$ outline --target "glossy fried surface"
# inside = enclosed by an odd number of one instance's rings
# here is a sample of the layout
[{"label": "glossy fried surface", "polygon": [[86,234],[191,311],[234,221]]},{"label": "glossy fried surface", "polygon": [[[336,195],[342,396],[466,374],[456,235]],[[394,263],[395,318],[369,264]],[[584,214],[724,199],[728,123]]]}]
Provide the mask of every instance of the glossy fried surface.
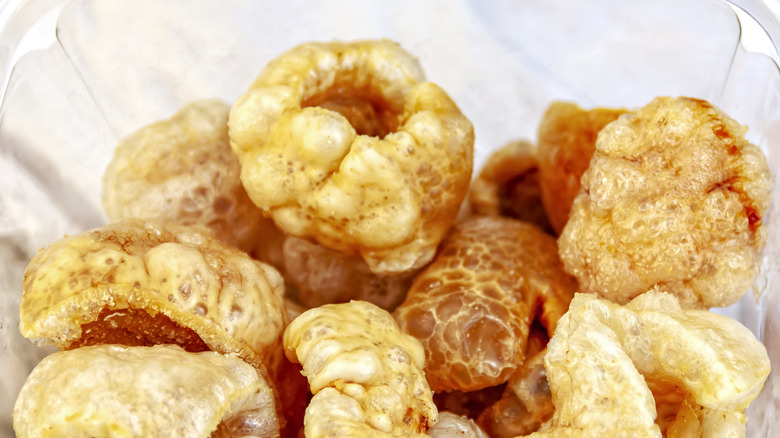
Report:
[{"label": "glossy fried surface", "polygon": [[504,383],[524,361],[524,353],[530,325],[536,313],[550,332],[554,331],[557,320],[565,313],[577,283],[563,271],[555,239],[532,225],[508,218],[494,217],[475,217],[457,224],[442,244],[439,255],[415,280],[404,302],[394,313],[401,329],[420,340],[426,351],[426,377],[435,392],[454,390],[471,391]]},{"label": "glossy fried surface", "polygon": [[550,222],[556,234],[560,234],[568,219],[571,205],[579,190],[581,177],[588,167],[595,148],[596,138],[601,129],[627,111],[623,109],[600,108],[584,109],[575,103],[558,101],[551,104],[544,114],[538,130],[537,151],[541,197]]},{"label": "glossy fried surface", "polygon": [[582,187],[572,207],[570,219],[559,239],[560,251],[566,270],[577,278],[583,291],[594,293],[619,303],[624,303],[655,286],[674,293],[686,307],[725,307],[735,302],[748,290],[756,274],[767,233],[762,220],[769,206],[772,180],[764,153],[744,138],[745,128],[708,103],[699,99],[662,97],[606,126],[599,135],[590,167],[582,177]]},{"label": "glossy fried surface", "polygon": [[241,179],[251,199],[274,219],[275,223],[288,234],[311,239],[327,247],[365,260],[372,272],[385,274],[405,272],[422,267],[433,258],[437,246],[454,220],[467,191],[472,169],[474,136],[472,125],[442,89],[430,82],[426,82],[418,61],[397,44],[386,40],[349,42],[309,43],[295,47],[270,62],[259,75],[249,91],[240,97],[232,107],[229,120],[230,144],[241,161]]},{"label": "glossy fried surface", "polygon": [[454,414],[450,412],[440,412],[438,421],[429,431],[428,435],[434,438],[488,438],[484,431],[472,420],[467,417]]}]

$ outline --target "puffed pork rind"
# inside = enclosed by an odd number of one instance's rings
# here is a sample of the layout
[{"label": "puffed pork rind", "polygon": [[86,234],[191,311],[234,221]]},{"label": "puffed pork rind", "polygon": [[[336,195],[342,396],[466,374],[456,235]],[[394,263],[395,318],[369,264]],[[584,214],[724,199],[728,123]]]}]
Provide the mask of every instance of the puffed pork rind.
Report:
[{"label": "puffed pork rind", "polygon": [[436,424],[429,430],[428,435],[433,438],[488,438],[484,431],[471,419],[467,417],[458,415],[450,412],[445,411],[439,413],[438,420]]},{"label": "puffed pork rind", "polygon": [[278,272],[268,265],[252,260],[244,252],[222,245],[207,228],[127,220],[62,239],[37,253],[29,263],[24,275],[19,327],[22,334],[38,344],[51,344],[64,350],[81,337],[83,325],[96,320],[102,309],[143,309],[151,315],[161,313],[176,323],[197,333],[210,349],[227,354],[234,354],[255,365],[268,364],[281,354],[281,336],[288,320],[283,300],[283,281]]},{"label": "puffed pork rind", "polygon": [[744,138],[745,128],[705,101],[689,98],[659,97],[635,113],[626,114],[605,127],[599,134],[590,166],[582,178],[582,187],[572,207],[570,218],[559,239],[560,251],[566,270],[577,278],[583,292],[595,293],[621,304],[656,286],[677,295],[685,307],[723,307],[734,303],[747,291],[755,278],[766,236],[763,218],[769,206],[772,180],[764,153]]},{"label": "puffed pork rind", "polygon": [[230,105],[218,100],[200,100],[186,104],[171,118],[145,126],[120,141],[103,176],[102,202],[110,222],[134,218],[149,220],[168,220],[185,225],[202,225],[211,228],[220,240],[248,252],[253,250],[261,233],[265,233],[264,225],[267,220],[249,198],[241,183],[239,161],[230,148],[227,123]]},{"label": "puffed pork rind", "polygon": [[279,437],[279,424],[275,408],[273,390],[256,369],[242,360],[213,352],[189,353],[176,346],[128,347],[113,345],[101,345],[54,353],[41,361],[28,377],[18,396],[13,413],[15,433],[20,438],[61,436],[74,437],[137,437],[145,436],[192,437],[223,437],[232,436]]},{"label": "puffed pork rind", "polygon": [[558,248],[554,238],[533,225],[510,218],[484,216],[467,219],[457,224],[442,244],[435,260],[417,276],[403,303],[393,313],[402,330],[420,340],[426,352],[425,372],[433,391],[472,391],[501,384],[507,381],[525,359],[524,353],[531,323],[538,312],[541,323],[552,333],[558,320],[566,311],[577,286],[575,280],[565,273],[558,256]]},{"label": "puffed pork rind", "polygon": [[284,334],[284,346],[288,359],[303,364],[303,373],[308,379],[313,396],[305,415],[305,434],[307,438],[328,437],[389,437],[424,436],[429,427],[437,421],[437,411],[423,371],[424,351],[417,340],[401,332],[390,314],[374,305],[363,301],[352,301],[348,303],[327,305],[306,311],[290,323]]},{"label": "puffed pork rind", "polygon": [[[433,258],[437,246],[454,220],[468,189],[472,171],[474,134],[472,125],[446,93],[433,83],[426,82],[418,61],[397,44],[386,40],[349,42],[307,43],[292,49],[269,63],[248,91],[235,102],[230,112],[229,129],[231,145],[241,161],[241,179],[253,202],[270,215],[281,229],[290,234],[315,240],[320,244],[345,253],[361,256],[375,273],[400,273],[421,267]],[[369,108],[352,109],[351,102],[363,105]],[[366,117],[365,112],[376,112],[376,116]]]},{"label": "puffed pork rind", "polygon": [[590,436],[661,437],[661,431],[656,422],[656,403],[646,381],[676,385],[689,396],[690,402],[702,408],[701,417],[690,419],[699,422],[703,437],[745,436],[745,416],[743,412],[761,390],[770,370],[769,358],[764,347],[749,330],[735,320],[703,310],[684,310],[672,294],[654,291],[642,295],[623,307],[590,294],[576,294],[566,315],[560,320],[545,357],[545,366],[555,408],[552,419],[530,437]]}]

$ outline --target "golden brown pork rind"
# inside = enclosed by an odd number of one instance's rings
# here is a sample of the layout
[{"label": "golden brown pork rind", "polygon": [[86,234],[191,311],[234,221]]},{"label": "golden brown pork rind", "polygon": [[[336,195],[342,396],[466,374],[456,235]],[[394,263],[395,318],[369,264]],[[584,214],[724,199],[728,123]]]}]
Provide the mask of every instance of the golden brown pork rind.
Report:
[{"label": "golden brown pork rind", "polygon": [[199,100],[187,104],[169,119],[145,126],[122,140],[117,147],[103,177],[102,200],[108,218],[113,221],[135,218],[150,220],[167,220],[186,225],[202,225],[212,229],[221,241],[251,253],[260,238],[268,245],[267,228],[273,225],[250,200],[240,181],[240,167],[238,159],[230,148],[227,123],[230,106],[218,100]]},{"label": "golden brown pork rind", "polygon": [[624,115],[600,131],[590,167],[583,176],[581,190],[572,207],[570,219],[559,239],[560,251],[566,270],[577,278],[583,291],[597,294],[621,304],[656,286],[677,295],[685,307],[720,307],[730,305],[746,292],[755,277],[766,238],[763,218],[769,206],[772,181],[764,152],[744,139],[745,128],[708,103],[699,99],[658,97],[637,112]]},{"label": "golden brown pork rind", "polygon": [[288,359],[303,364],[303,373],[308,379],[311,391],[314,395],[306,411],[305,422],[305,434],[307,438],[331,437],[423,437],[430,426],[436,422],[437,412],[423,371],[424,351],[416,339],[401,332],[390,314],[369,302],[353,301],[349,303],[327,305],[309,310],[290,323],[284,334],[284,346]]},{"label": "golden brown pork rind", "polygon": [[252,200],[273,218],[277,225],[289,234],[312,239],[323,245],[348,254],[361,256],[375,273],[400,273],[421,267],[433,258],[436,247],[454,220],[468,189],[473,161],[473,127],[446,93],[433,83],[427,82],[416,59],[392,41],[364,41],[303,44],[283,54],[267,65],[249,90],[233,104],[229,120],[231,145],[241,161],[241,178]]},{"label": "golden brown pork rind", "polygon": [[581,175],[588,169],[595,148],[596,138],[601,129],[628,111],[624,109],[601,108],[585,109],[574,103],[568,102],[553,102],[546,111],[539,126],[537,144],[537,152],[541,197],[550,222],[556,234],[560,234],[568,220],[570,209],[574,199],[579,192]]},{"label": "golden brown pork rind", "polygon": [[162,315],[177,325],[194,332],[211,350],[236,355],[255,365],[276,363],[273,357],[281,354],[281,336],[287,321],[281,276],[269,266],[251,259],[244,252],[222,245],[208,229],[129,220],[61,239],[35,255],[25,271],[21,307],[20,332],[38,344],[52,344],[61,349],[79,345],[80,338],[91,335],[82,329],[102,317],[125,316],[123,310],[140,310],[154,317]]},{"label": "golden brown pork rind", "polygon": [[426,351],[426,377],[435,392],[455,390],[471,391],[504,383],[524,361],[524,352],[531,322],[538,310],[540,320],[552,333],[559,318],[565,313],[576,286],[575,280],[563,271],[555,239],[531,224],[507,218],[483,216],[468,219],[456,225],[442,244],[440,251],[433,263],[417,276],[405,300],[394,313],[401,329],[421,341]]},{"label": "golden brown pork rind", "polygon": [[176,346],[130,347],[101,345],[54,353],[41,361],[28,377],[17,398],[13,413],[15,434],[20,438],[63,436],[72,437],[138,437],[142,436],[195,437],[279,437],[279,426],[272,389],[257,370],[242,360],[213,352],[189,353]]},{"label": "golden brown pork rind", "polygon": [[[560,321],[545,356],[545,366],[555,408],[553,418],[530,437],[590,437],[594,436],[627,437],[661,437],[661,430],[656,423],[656,403],[646,381],[676,386],[685,393],[690,406],[697,406],[698,413],[688,409],[679,413],[690,422],[696,422],[704,437],[745,436],[745,418],[744,411],[761,390],[770,370],[769,358],[764,347],[746,327],[727,317],[702,310],[683,310],[674,295],[653,291],[639,296],[624,307],[590,294],[576,294],[567,313]],[[681,421],[677,426],[684,426],[687,421]]]}]

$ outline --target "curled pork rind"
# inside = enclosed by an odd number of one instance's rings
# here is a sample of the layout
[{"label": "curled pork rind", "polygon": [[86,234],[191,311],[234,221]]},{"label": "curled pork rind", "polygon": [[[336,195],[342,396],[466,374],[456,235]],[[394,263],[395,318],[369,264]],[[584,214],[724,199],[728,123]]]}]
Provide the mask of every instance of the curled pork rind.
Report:
[{"label": "curled pork rind", "polygon": [[558,319],[565,313],[576,286],[575,280],[563,271],[555,239],[531,224],[507,218],[485,216],[468,219],[456,225],[442,244],[440,251],[433,263],[417,276],[405,300],[394,313],[401,329],[421,341],[426,351],[425,375],[435,392],[454,390],[471,391],[504,383],[524,361],[524,352],[531,322],[538,310],[541,322],[552,332]]},{"label": "curled pork rind", "polygon": [[254,365],[275,363],[274,358],[281,359],[281,336],[288,320],[283,300],[282,278],[272,267],[253,260],[241,251],[223,246],[207,228],[181,226],[170,223],[163,225],[132,219],[61,239],[36,254],[28,265],[24,276],[20,328],[21,333],[39,344],[52,344],[62,349],[101,343],[118,343],[129,345],[178,344],[190,351],[212,350],[228,354],[235,354]]},{"label": "curled pork rind", "polygon": [[492,154],[472,184],[469,194],[470,207],[473,214],[478,215],[504,216],[511,217],[534,224],[546,231],[551,230],[545,209],[542,203],[539,176],[539,167],[536,156],[536,148],[528,141],[515,141],[507,144]]},{"label": "curled pork rind", "polygon": [[765,156],[759,148],[745,141],[744,128],[705,101],[688,98],[657,98],[636,113],[626,114],[600,131],[590,167],[583,176],[581,190],[572,207],[571,216],[559,240],[561,256],[567,271],[577,277],[583,292],[595,293],[621,304],[656,286],[677,295],[684,307],[720,307],[732,304],[749,288],[756,274],[766,234],[762,219],[768,208],[772,183]]},{"label": "curled pork rind", "polygon": [[421,267],[433,258],[437,246],[454,220],[467,191],[472,169],[474,136],[471,124],[442,89],[426,81],[417,60],[395,43],[383,40],[303,44],[285,53],[268,64],[247,93],[240,97],[233,106],[229,119],[231,145],[241,161],[241,179],[252,200],[271,215],[278,226],[288,234],[314,239],[321,244],[344,253],[361,256],[375,273],[398,273]]},{"label": "curled pork rind", "polygon": [[19,393],[13,412],[15,432],[19,438],[60,436],[75,437],[129,437],[152,436],[189,437],[279,437],[279,424],[275,408],[273,391],[258,371],[244,361],[213,352],[189,353],[176,346],[128,347],[101,345],[54,353],[41,361],[32,372]]},{"label": "curled pork rind", "polygon": [[428,435],[433,438],[488,438],[484,431],[472,420],[467,417],[461,416],[446,411],[440,412],[437,423],[429,430]]},{"label": "curled pork rind", "polygon": [[770,370],[769,358],[764,347],[749,330],[735,320],[703,310],[683,310],[674,296],[668,293],[652,291],[642,295],[623,307],[588,293],[575,295],[568,313],[560,320],[545,357],[545,366],[555,408],[553,418],[531,437],[589,436],[634,437],[661,437],[661,430],[657,423],[656,402],[647,382],[675,386],[685,394],[688,408],[679,410],[676,423],[670,429],[694,422],[704,437],[745,436],[745,416],[743,412],[761,390]]},{"label": "curled pork rind", "polygon": [[600,130],[628,110],[622,109],[598,108],[587,110],[574,103],[568,102],[553,102],[546,111],[540,124],[538,132],[537,149],[539,176],[539,182],[543,204],[553,228],[557,234],[561,233],[568,219],[571,206],[580,188],[580,178],[587,169],[595,149],[596,138]]},{"label": "curled pork rind", "polygon": [[364,260],[358,257],[351,257],[301,238],[289,236],[285,239],[282,249],[285,271],[285,280],[296,287],[299,301],[308,308],[318,307],[325,304],[341,303],[353,300],[367,301],[389,311],[395,309],[404,299],[416,272],[383,275],[372,273]]},{"label": "curled pork rind", "polygon": [[328,437],[387,437],[424,436],[429,426],[436,422],[437,412],[423,371],[424,351],[417,340],[401,332],[389,313],[370,303],[358,301],[348,303],[327,305],[309,310],[296,318],[287,328],[284,335],[285,351],[289,360],[302,363],[313,397],[305,414],[305,434],[307,438]]},{"label": "curled pork rind", "polygon": [[220,240],[248,252],[254,249],[265,222],[269,222],[249,198],[241,183],[239,162],[229,145],[227,122],[230,106],[218,100],[202,100],[187,104],[169,119],[143,127],[120,142],[103,176],[102,201],[108,218],[113,221],[135,218],[150,220],[167,220],[186,225],[202,225],[211,228]]}]

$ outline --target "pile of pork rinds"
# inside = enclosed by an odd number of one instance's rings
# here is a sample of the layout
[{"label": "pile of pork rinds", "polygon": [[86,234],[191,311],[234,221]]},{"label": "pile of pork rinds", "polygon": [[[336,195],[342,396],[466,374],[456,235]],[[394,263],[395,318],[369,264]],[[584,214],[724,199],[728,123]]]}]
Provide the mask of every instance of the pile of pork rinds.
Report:
[{"label": "pile of pork rinds", "polygon": [[426,80],[418,60],[395,43],[383,40],[302,44],[268,63],[246,93],[231,105],[215,100],[194,101],[166,120],[143,127],[120,142],[103,178],[103,204],[111,224],[51,243],[30,261],[24,276],[20,331],[35,343],[59,348],[32,371],[14,406],[14,427],[18,436],[376,437],[745,436],[747,407],[761,390],[771,368],[764,345],[738,322],[707,310],[734,304],[753,284],[766,240],[765,218],[773,184],[763,151],[745,139],[746,129],[708,102],[692,98],[658,97],[640,109],[583,109],[573,103],[554,102],[543,116],[535,143],[515,140],[495,152],[472,182],[474,129],[443,89]]}]

